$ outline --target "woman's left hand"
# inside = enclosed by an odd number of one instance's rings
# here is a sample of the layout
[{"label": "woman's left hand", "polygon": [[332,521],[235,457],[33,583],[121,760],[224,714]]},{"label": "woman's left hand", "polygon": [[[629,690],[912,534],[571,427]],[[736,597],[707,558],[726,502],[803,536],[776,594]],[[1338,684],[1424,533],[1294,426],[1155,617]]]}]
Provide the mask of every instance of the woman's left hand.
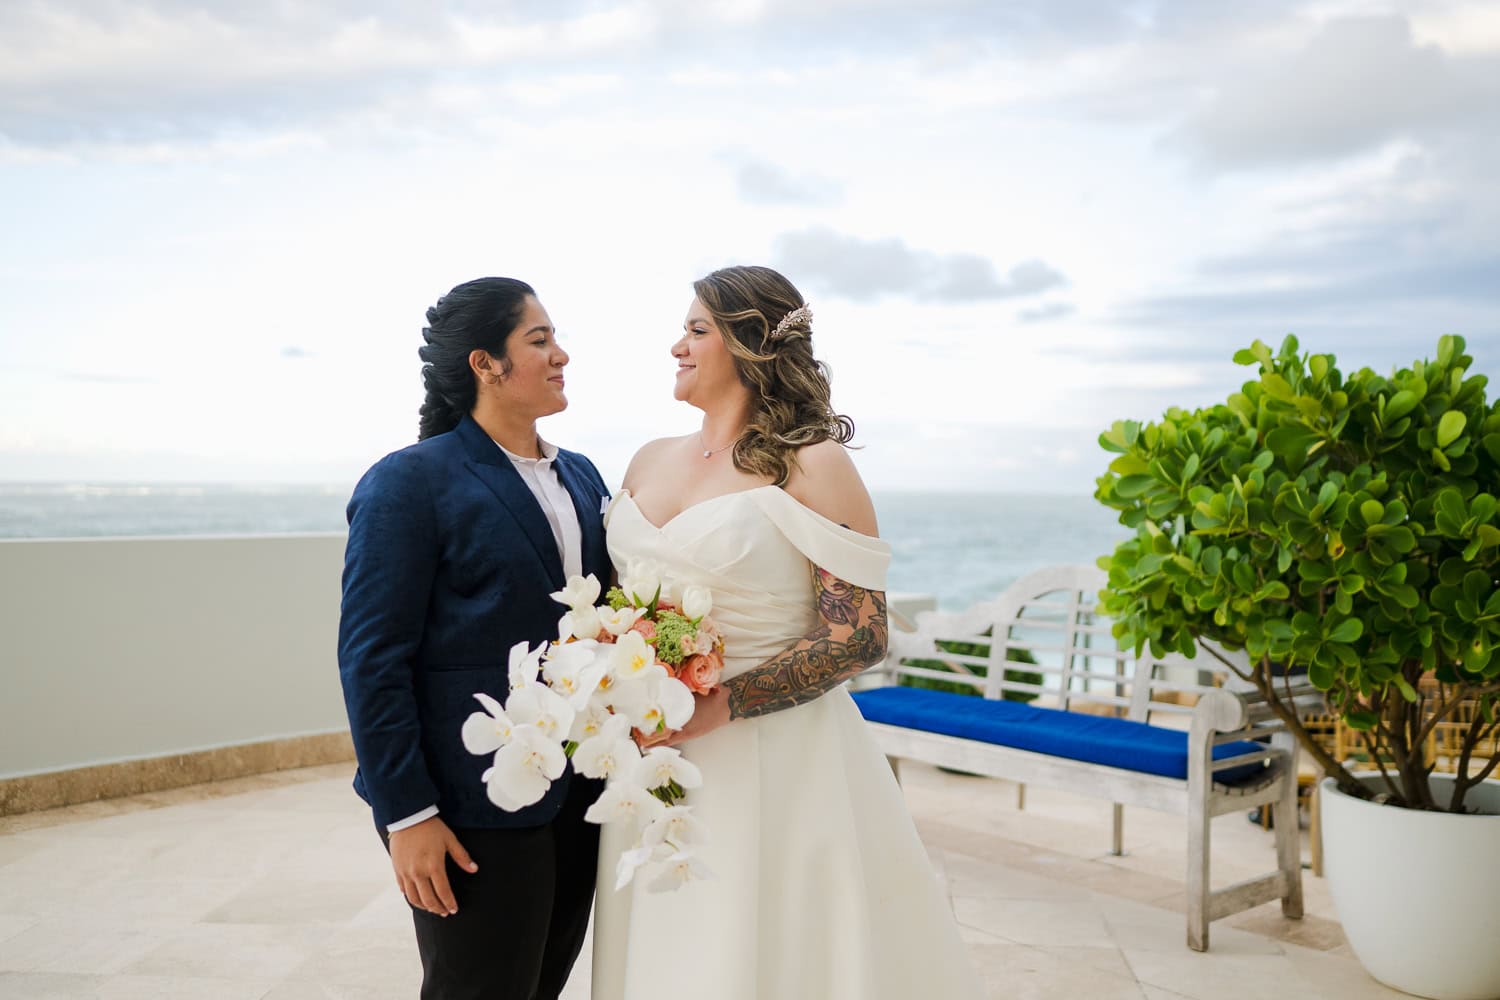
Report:
[{"label": "woman's left hand", "polygon": [[710,694],[695,697],[695,708],[692,717],[684,728],[671,733],[664,741],[666,745],[673,746],[702,736],[730,722],[730,715],[727,689],[721,685]]}]

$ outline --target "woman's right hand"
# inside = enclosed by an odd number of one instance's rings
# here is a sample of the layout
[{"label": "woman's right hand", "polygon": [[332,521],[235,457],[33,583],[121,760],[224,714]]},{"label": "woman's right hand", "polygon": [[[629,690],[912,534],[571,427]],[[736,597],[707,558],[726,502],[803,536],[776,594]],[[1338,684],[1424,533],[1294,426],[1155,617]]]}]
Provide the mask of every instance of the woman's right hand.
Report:
[{"label": "woman's right hand", "polygon": [[457,904],[447,875],[446,862],[450,855],[459,867],[470,873],[477,872],[478,868],[456,837],[439,816],[435,816],[421,822],[390,834],[389,841],[390,854],[398,885],[411,906],[442,916],[457,914]]}]

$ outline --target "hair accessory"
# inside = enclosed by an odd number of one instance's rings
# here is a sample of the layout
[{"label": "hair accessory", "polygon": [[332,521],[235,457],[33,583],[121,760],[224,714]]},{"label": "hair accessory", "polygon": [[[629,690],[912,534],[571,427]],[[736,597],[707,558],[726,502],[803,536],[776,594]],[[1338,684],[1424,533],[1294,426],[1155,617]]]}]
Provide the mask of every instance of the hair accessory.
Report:
[{"label": "hair accessory", "polygon": [[799,325],[810,326],[813,315],[809,304],[804,304],[787,313],[770,332],[769,339],[774,340],[781,339]]}]

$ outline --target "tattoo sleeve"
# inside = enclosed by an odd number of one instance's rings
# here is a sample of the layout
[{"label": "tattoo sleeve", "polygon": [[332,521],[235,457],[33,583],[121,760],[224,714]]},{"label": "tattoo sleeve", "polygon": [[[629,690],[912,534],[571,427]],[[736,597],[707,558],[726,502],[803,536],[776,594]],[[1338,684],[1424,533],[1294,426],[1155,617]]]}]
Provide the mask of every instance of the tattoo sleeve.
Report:
[{"label": "tattoo sleeve", "polygon": [[820,622],[785,653],[726,682],[731,719],[755,717],[809,702],[883,659],[887,651],[888,629],[885,593],[857,587],[815,566],[813,570],[814,597]]}]

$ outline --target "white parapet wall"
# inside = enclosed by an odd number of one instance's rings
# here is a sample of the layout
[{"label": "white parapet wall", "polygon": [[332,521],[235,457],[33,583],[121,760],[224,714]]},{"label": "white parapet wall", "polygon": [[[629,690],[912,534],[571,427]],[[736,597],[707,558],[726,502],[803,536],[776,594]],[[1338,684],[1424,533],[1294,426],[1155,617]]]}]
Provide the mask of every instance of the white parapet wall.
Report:
[{"label": "white parapet wall", "polygon": [[0,779],[347,730],[335,659],[344,534],[278,536],[35,540],[0,541]]}]

